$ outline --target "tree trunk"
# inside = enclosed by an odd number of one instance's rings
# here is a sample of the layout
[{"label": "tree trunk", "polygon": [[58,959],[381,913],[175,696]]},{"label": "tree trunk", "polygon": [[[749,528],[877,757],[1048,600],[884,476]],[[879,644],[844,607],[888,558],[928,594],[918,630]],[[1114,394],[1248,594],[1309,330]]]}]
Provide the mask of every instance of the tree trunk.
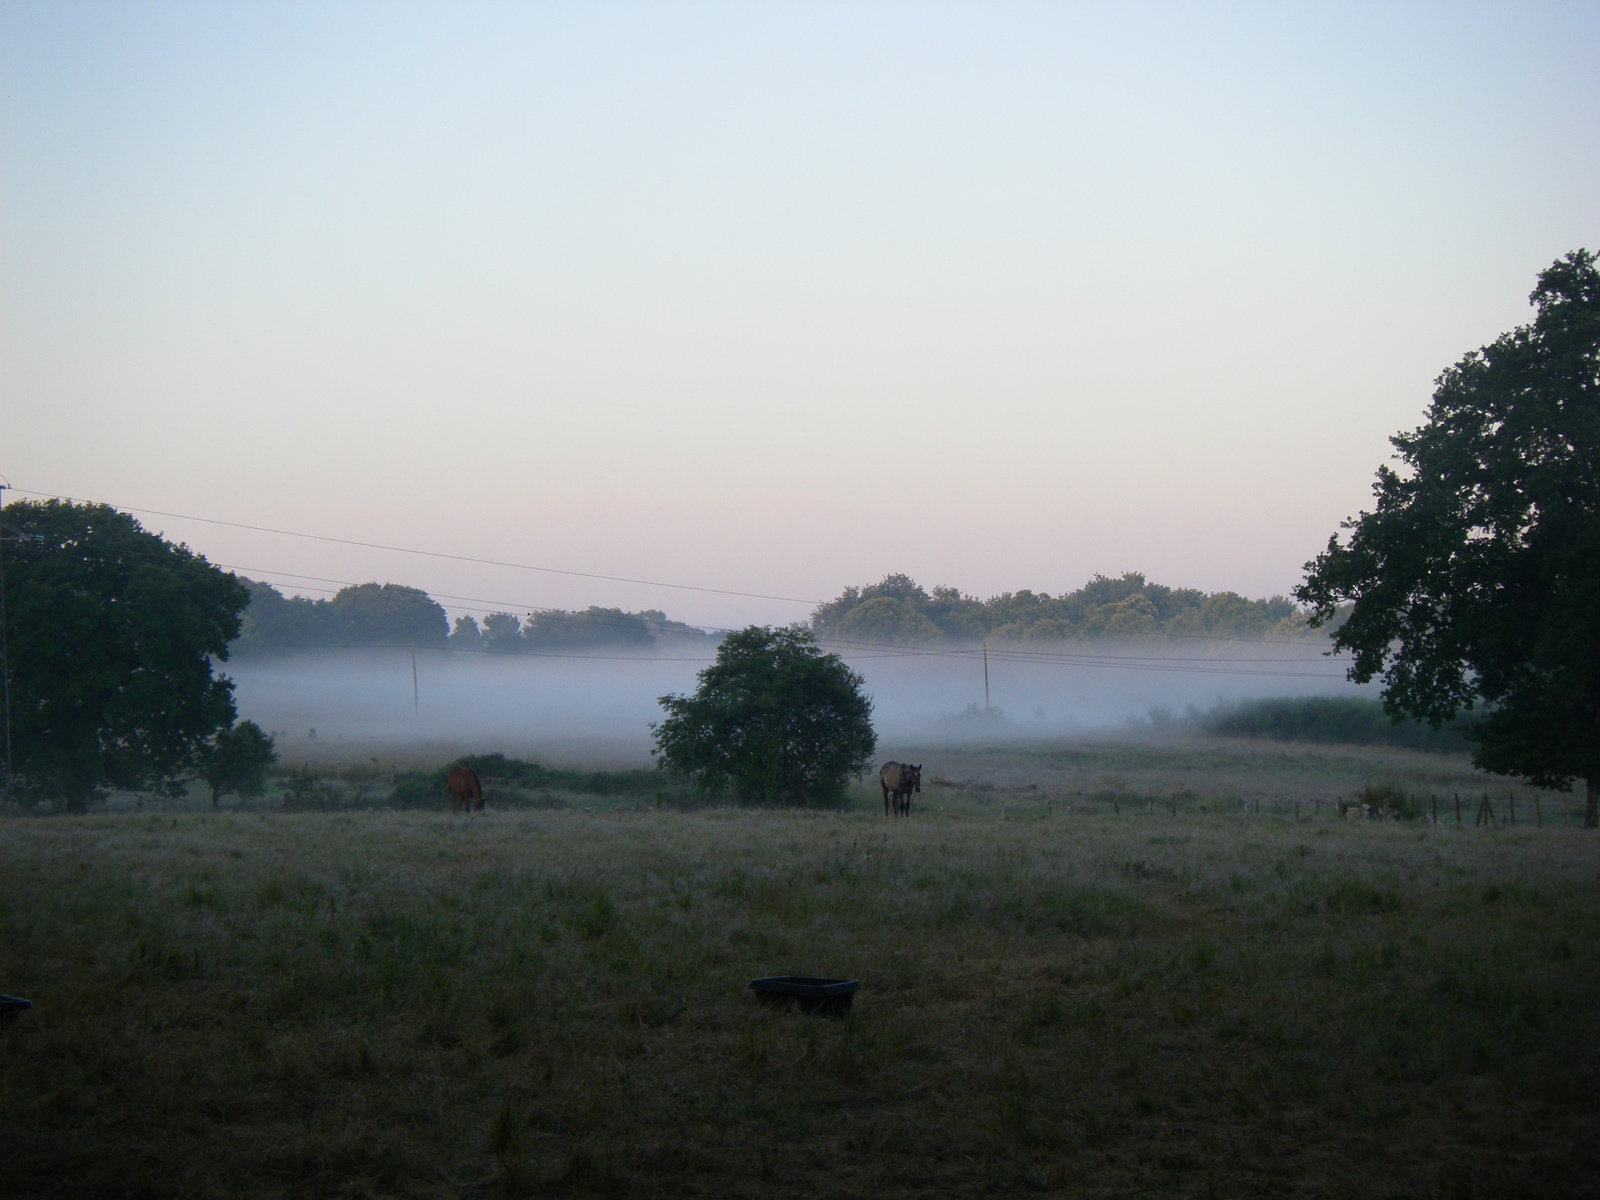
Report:
[{"label": "tree trunk", "polygon": [[1600,827],[1600,777],[1592,775],[1586,778],[1586,802],[1584,828],[1595,828]]}]

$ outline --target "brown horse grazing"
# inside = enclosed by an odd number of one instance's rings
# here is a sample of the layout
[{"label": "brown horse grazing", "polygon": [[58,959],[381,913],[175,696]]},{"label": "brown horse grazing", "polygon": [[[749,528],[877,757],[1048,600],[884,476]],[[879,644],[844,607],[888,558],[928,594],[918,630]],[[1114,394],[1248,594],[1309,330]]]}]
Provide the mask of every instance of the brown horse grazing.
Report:
[{"label": "brown horse grazing", "polygon": [[484,802],[480,779],[474,769],[458,766],[450,769],[447,779],[447,788],[450,798],[452,813],[463,810],[483,810]]},{"label": "brown horse grazing", "polygon": [[889,761],[880,769],[880,783],[883,793],[886,815],[909,816],[912,791],[920,792],[920,779],[921,765],[912,765]]}]

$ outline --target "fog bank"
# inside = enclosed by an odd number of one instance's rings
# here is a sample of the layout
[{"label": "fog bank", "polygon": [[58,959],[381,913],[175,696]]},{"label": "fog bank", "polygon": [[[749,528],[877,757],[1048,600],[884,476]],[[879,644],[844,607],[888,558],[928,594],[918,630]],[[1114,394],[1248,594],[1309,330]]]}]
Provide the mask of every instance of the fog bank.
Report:
[{"label": "fog bank", "polygon": [[[275,732],[285,761],[344,759],[374,755],[438,759],[458,753],[498,750],[562,765],[636,765],[649,762],[649,722],[660,718],[659,696],[692,690],[711,653],[579,657],[416,651],[394,650],[345,650],[303,655],[235,660],[222,668],[236,683],[239,714]],[[1322,643],[1213,645],[1175,639],[1152,645],[1053,646],[1049,651],[991,651],[988,665],[990,714],[985,718],[984,662],[976,651],[868,651],[844,656],[866,679],[881,747],[983,738],[1086,732],[1146,720],[1153,708],[1181,716],[1188,705],[1208,708],[1220,698],[1369,693],[1342,680],[1343,665],[1320,656]]]}]

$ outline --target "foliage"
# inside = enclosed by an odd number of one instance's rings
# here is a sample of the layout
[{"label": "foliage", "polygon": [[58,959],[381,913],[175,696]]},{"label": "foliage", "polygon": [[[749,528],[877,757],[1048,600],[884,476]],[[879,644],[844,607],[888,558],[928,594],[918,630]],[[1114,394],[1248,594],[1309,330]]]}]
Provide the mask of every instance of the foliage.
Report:
[{"label": "foliage", "polygon": [[585,650],[603,646],[642,647],[654,644],[655,636],[646,613],[628,613],[618,609],[593,606],[583,611],[544,610],[530,613],[524,635],[529,648],[550,651]]},{"label": "foliage", "polygon": [[444,609],[423,590],[401,585],[369,583],[346,587],[327,600],[287,597],[269,584],[240,578],[249,593],[249,604],[234,650],[242,654],[275,653],[337,647],[438,647],[446,644],[449,628]]},{"label": "foliage", "polygon": [[1530,300],[1538,311],[1534,321],[1467,355],[1439,377],[1425,425],[1392,438],[1405,472],[1382,466],[1375,485],[1376,509],[1346,523],[1348,543],[1333,535],[1296,593],[1324,623],[1343,601],[1355,604],[1333,643],[1354,655],[1349,677],[1363,681],[1385,675],[1384,705],[1391,715],[1419,717],[1437,725],[1476,705],[1482,713],[1471,729],[1478,766],[1563,791],[1575,776],[1589,781],[1587,824],[1600,824],[1600,589],[1600,274],[1593,254],[1577,250],[1542,272]]},{"label": "foliage", "polygon": [[211,790],[213,808],[218,807],[221,795],[232,793],[245,797],[259,796],[264,792],[266,771],[277,759],[273,738],[252,721],[247,720],[218,731],[199,751],[197,757],[201,776]]},{"label": "foliage", "polygon": [[343,589],[328,601],[286,596],[268,584],[241,578],[251,597],[240,635],[231,649],[242,654],[280,653],[324,648],[425,646],[502,653],[585,651],[608,647],[649,647],[661,639],[707,640],[705,630],[667,618],[660,610],[628,611],[594,606],[582,611],[540,610],[521,618],[510,612],[488,613],[480,622],[469,615],[458,616],[451,627],[443,608],[424,591],[399,585],[369,583]]},{"label": "foliage", "polygon": [[725,637],[713,663],[698,674],[699,686],[692,696],[666,695],[659,700],[668,715],[652,727],[661,764],[694,776],[706,791],[718,791],[731,783],[742,800],[771,803],[834,802],[842,793],[847,780],[868,768],[877,743],[871,722],[872,704],[863,691],[863,680],[836,656],[820,651],[809,632],[799,628],[772,629],[754,626]]},{"label": "foliage", "polygon": [[904,574],[891,574],[875,586],[846,588],[837,598],[821,605],[812,614],[811,628],[820,638],[899,645],[990,640],[1020,642],[1089,637],[1134,637],[1154,634],[1245,637],[1302,637],[1307,632],[1303,616],[1293,602],[1283,597],[1253,601],[1230,591],[1210,594],[1194,589],[1175,589],[1148,582],[1141,573],[1130,572],[1116,578],[1097,575],[1080,589],[1057,597],[1025,589],[980,600],[948,587],[935,587],[930,593]]},{"label": "foliage", "polygon": [[1444,753],[1457,752],[1468,748],[1467,721],[1460,718],[1438,729],[1418,720],[1392,721],[1379,700],[1350,697],[1303,696],[1269,698],[1219,705],[1200,719],[1204,729],[1223,736],[1269,738],[1274,740],[1365,745],[1384,744]]},{"label": "foliage", "polygon": [[144,530],[136,519],[105,506],[20,502],[2,510],[10,539],[5,549],[6,635],[10,662],[12,734],[18,782],[34,793],[59,792],[70,809],[81,810],[106,787],[175,789],[208,739],[235,719],[231,681],[213,675],[212,658],[225,660],[249,596],[239,582],[188,550]]},{"label": "foliage", "polygon": [[356,647],[383,646],[439,646],[445,643],[448,627],[443,608],[424,591],[403,585],[368,583],[341,589],[327,604],[332,634],[337,645]]},{"label": "foliage", "polygon": [[483,621],[483,642],[486,650],[496,653],[506,653],[515,652],[521,648],[521,623],[515,615],[507,612],[494,612],[486,615]]}]

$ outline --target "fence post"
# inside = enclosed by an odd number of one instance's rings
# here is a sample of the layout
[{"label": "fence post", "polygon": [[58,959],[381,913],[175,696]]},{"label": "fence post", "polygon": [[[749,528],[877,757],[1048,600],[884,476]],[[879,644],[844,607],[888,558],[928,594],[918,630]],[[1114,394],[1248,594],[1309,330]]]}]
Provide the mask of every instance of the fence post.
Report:
[{"label": "fence post", "polygon": [[1459,791],[1454,794],[1455,816],[1458,827],[1461,826],[1462,822]]}]

